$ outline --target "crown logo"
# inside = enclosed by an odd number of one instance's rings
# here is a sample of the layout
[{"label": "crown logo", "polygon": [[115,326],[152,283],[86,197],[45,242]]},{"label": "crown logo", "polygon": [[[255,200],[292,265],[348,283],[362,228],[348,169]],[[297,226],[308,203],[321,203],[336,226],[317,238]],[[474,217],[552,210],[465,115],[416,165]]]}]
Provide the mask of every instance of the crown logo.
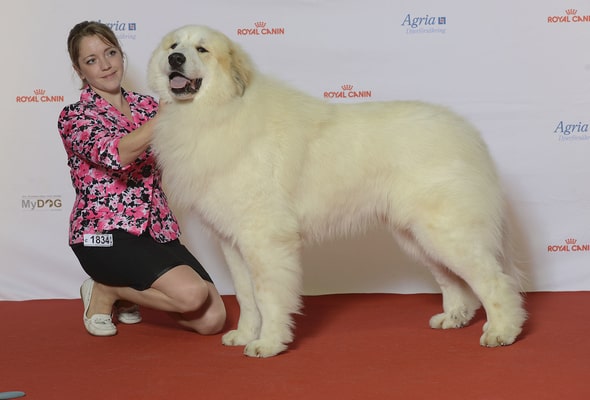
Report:
[{"label": "crown logo", "polygon": [[353,85],[347,84],[343,85],[340,87],[345,91],[349,91],[353,89]]},{"label": "crown logo", "polygon": [[576,244],[577,242],[577,240],[573,238],[569,238],[565,240],[566,244],[571,245]]},{"label": "crown logo", "polygon": [[577,14],[577,9],[566,9],[565,11],[567,15],[573,15]]},{"label": "crown logo", "polygon": [[255,22],[255,26],[258,28],[262,28],[266,26],[266,22],[258,21],[260,22]]},{"label": "crown logo", "polygon": [[35,95],[44,95],[46,92],[46,90],[42,89],[35,89],[34,92]]}]

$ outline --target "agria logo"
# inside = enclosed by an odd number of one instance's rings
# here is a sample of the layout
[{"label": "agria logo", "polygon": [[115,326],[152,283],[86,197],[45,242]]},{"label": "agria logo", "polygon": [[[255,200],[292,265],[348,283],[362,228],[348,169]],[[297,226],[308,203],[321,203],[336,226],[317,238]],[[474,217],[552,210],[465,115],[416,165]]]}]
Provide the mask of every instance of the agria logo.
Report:
[{"label": "agria logo", "polygon": [[267,23],[262,21],[254,22],[254,28],[248,28],[246,27],[237,29],[237,36],[249,36],[270,35],[285,35],[285,27],[267,27]]},{"label": "agria logo", "polygon": [[125,22],[117,20],[115,21],[104,21],[98,20],[101,22],[110,27],[115,34],[119,40],[125,39],[129,39],[136,40],[137,24],[134,22]]},{"label": "agria logo", "polygon": [[413,34],[446,33],[447,18],[443,16],[431,16],[427,14],[418,16],[407,13],[404,17],[400,26],[406,28],[406,34]]},{"label": "agria logo", "polygon": [[547,17],[547,23],[586,23],[590,22],[590,15],[579,15],[577,9],[570,8],[565,10],[565,15],[556,15]]},{"label": "agria logo", "polygon": [[557,134],[560,141],[571,141],[590,140],[589,129],[589,124],[585,122],[581,122],[573,123],[561,120],[556,125],[554,129],[553,133]]}]

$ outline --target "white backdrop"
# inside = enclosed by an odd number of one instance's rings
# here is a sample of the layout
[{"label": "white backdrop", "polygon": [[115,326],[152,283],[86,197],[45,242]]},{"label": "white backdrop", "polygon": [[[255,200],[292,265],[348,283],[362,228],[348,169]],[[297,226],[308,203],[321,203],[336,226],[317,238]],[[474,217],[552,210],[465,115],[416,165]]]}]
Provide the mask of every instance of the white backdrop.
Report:
[{"label": "white backdrop", "polygon": [[[513,242],[530,277],[527,291],[561,291],[590,290],[590,132],[590,3],[586,0],[492,0],[474,2],[466,0],[214,0],[123,1],[103,0],[99,2],[22,0],[4,6],[1,19],[3,93],[0,97],[3,120],[2,139],[0,217],[3,225],[0,231],[0,300],[78,297],[78,288],[85,276],[67,245],[67,225],[73,197],[65,154],[55,125],[62,106],[77,101],[79,84],[68,60],[65,41],[70,28],[79,21],[90,19],[112,24],[126,52],[128,65],[125,88],[149,93],[145,77],[148,58],[162,35],[184,24],[206,24],[224,32],[248,51],[259,68],[316,97],[325,97],[330,101],[355,102],[376,100],[415,99],[441,103],[453,108],[478,126],[489,145],[505,185],[517,234]],[[372,232],[365,236],[328,243],[304,250],[305,294],[357,292],[415,293],[439,291],[425,269],[406,258],[383,231]],[[203,232],[195,215],[182,215],[183,239],[205,265],[223,294],[234,293],[231,280],[216,243]]]}]

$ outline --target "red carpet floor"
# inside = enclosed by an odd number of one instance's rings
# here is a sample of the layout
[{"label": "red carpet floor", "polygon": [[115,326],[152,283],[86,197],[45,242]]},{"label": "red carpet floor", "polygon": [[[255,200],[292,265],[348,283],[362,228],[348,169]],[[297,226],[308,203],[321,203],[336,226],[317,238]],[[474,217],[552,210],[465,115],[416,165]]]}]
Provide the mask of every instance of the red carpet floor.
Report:
[{"label": "red carpet floor", "polygon": [[[85,399],[354,399],[590,399],[590,292],[566,293],[531,293],[527,295],[527,308],[531,315],[521,339],[512,346],[490,349],[480,347],[478,342],[485,316],[480,312],[470,326],[459,330],[439,331],[428,328],[428,318],[440,310],[440,295],[413,295],[357,294],[304,297],[304,315],[297,316],[296,340],[288,352],[269,359],[252,359],[242,355],[242,348],[223,347],[220,335],[206,337],[181,330],[163,313],[144,309],[144,322],[134,326],[119,325],[118,336],[96,339],[85,332],[81,319],[82,305],[80,300],[48,300],[17,302],[0,302],[0,392],[18,390],[26,392],[24,399]],[[235,326],[239,311],[234,296],[224,296],[229,314],[227,329]]]}]

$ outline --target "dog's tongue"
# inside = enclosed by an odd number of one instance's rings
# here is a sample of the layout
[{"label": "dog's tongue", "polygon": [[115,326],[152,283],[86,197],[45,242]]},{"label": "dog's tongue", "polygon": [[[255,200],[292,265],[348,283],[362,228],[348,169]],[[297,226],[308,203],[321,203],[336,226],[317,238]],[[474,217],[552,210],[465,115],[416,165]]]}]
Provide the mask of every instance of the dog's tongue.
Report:
[{"label": "dog's tongue", "polygon": [[182,76],[175,76],[174,78],[170,80],[170,87],[174,89],[181,89],[185,87],[186,85],[190,83],[190,80]]}]

